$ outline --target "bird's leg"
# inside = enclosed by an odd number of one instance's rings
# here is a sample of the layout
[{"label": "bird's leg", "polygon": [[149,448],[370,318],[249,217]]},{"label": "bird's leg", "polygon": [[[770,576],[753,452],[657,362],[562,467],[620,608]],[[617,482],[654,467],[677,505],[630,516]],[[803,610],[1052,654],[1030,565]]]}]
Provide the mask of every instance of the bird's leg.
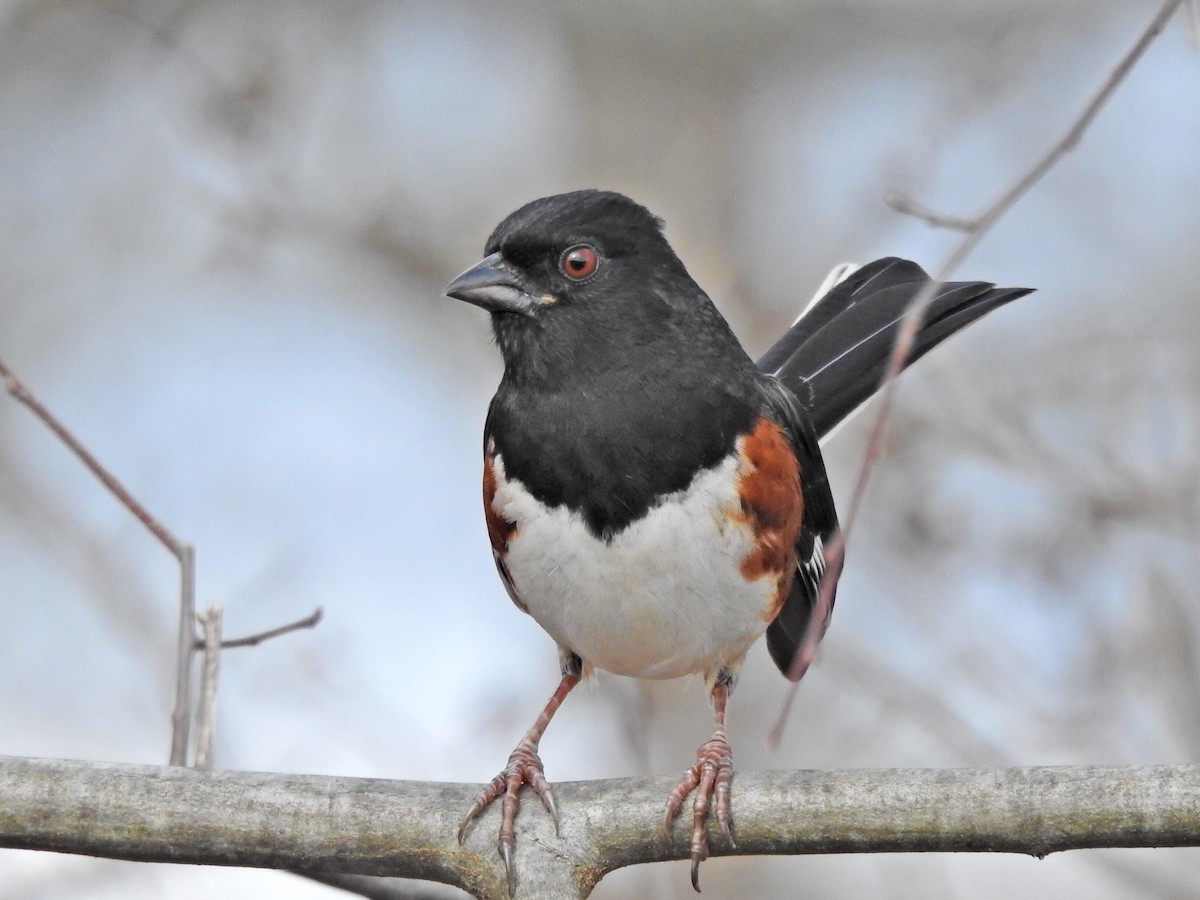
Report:
[{"label": "bird's leg", "polygon": [[718,676],[711,692],[714,715],[714,731],[710,739],[698,748],[696,761],[686,772],[669,796],[663,822],[664,832],[669,833],[674,819],[678,816],[687,797],[694,791],[691,851],[691,878],[694,889],[700,891],[698,876],[699,865],[709,854],[707,827],[711,811],[730,846],[734,845],[731,828],[730,787],[733,774],[732,752],[725,733],[725,713],[732,679],[723,671]]},{"label": "bird's leg", "polygon": [[558,814],[551,787],[544,777],[544,768],[538,753],[539,742],[552,718],[568,694],[580,682],[582,665],[578,657],[571,655],[564,663],[562,679],[537,720],[516,746],[503,770],[478,793],[458,829],[458,840],[461,845],[472,821],[500,796],[504,796],[502,819],[499,834],[498,850],[504,861],[509,895],[515,893],[516,877],[513,859],[513,849],[515,842],[515,820],[519,807],[519,797],[522,786],[528,784],[538,796],[553,820],[557,835],[559,826]]}]

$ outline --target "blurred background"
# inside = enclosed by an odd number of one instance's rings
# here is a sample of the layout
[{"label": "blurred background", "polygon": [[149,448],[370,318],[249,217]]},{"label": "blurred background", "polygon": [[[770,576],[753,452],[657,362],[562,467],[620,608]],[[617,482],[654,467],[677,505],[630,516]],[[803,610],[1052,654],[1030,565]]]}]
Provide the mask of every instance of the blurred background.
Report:
[{"label": "blurred background", "polygon": [[[973,214],[1050,144],[1151,17],[1156,4],[1133,2],[695,2],[519,3],[176,0],[7,0],[0,12],[0,355],[169,528],[198,547],[200,605],[221,601],[230,637],[326,610],[319,628],[223,655],[217,767],[482,783],[495,774],[558,680],[554,644],[509,602],[492,568],[479,502],[481,426],[501,366],[483,312],[440,296],[443,284],[477,258],[494,223],[530,198],[591,185],[625,191],[665,218],[672,243],[756,355],[786,326],[835,262],[902,254],[934,269],[958,237],[891,211],[880,198],[897,188],[946,213]],[[786,684],[756,647],[730,709],[739,768],[1180,763],[1200,758],[1200,565],[1200,381],[1197,238],[1200,233],[1200,60],[1176,18],[1106,107],[1082,145],[1006,216],[957,275],[1039,289],[943,347],[904,377],[820,660],[803,683],[781,749],[763,747]],[[0,411],[0,754],[164,764],[167,760],[177,588],[176,564],[27,412],[5,396]],[[1194,897],[1197,850],[1127,851],[1062,853],[1045,860],[978,855],[715,859],[704,866],[706,897]],[[709,732],[710,712],[698,681],[644,685],[604,675],[565,705],[541,747],[551,781],[680,771]],[[331,897],[339,893],[283,873],[158,866],[0,850],[0,898]],[[614,872],[594,897],[692,896],[684,862]],[[825,451],[843,504],[863,451],[864,415],[829,440]]]}]

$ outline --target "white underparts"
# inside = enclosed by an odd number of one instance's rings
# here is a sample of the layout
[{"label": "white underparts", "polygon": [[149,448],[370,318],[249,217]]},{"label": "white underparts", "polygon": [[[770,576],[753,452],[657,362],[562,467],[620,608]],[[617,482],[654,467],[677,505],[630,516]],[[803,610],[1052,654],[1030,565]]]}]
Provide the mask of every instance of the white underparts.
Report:
[{"label": "white underparts", "polygon": [[497,487],[493,503],[496,512],[516,525],[504,561],[522,603],[539,624],[561,645],[596,667],[621,675],[660,679],[700,673],[711,679],[720,667],[736,672],[748,648],[765,631],[767,610],[773,605],[778,580],[769,576],[747,581],[739,569],[755,537],[744,517],[737,488],[737,455],[718,467],[700,472],[686,489],[668,496],[606,543],[589,532],[580,516],[563,506],[549,508],[533,497],[519,481],[506,479],[500,456],[493,459]]}]

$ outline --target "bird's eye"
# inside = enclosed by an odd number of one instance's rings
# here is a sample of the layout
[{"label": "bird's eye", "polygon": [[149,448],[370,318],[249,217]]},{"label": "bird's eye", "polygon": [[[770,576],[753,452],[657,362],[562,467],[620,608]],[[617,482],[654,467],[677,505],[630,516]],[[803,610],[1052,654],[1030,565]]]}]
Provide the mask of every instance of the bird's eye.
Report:
[{"label": "bird's eye", "polygon": [[595,250],[587,245],[576,245],[565,250],[559,259],[559,267],[563,274],[574,281],[581,281],[592,275],[596,270],[598,263],[598,258]]}]

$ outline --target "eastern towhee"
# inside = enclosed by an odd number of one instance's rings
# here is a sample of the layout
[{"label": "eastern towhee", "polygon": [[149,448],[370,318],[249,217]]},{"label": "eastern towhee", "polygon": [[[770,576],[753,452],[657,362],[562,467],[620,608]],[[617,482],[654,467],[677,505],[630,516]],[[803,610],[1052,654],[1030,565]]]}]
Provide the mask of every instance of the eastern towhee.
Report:
[{"label": "eastern towhee", "polygon": [[[460,840],[473,819],[496,798],[505,797],[499,843],[511,894],[515,889],[513,850],[520,789],[528,783],[558,825],[555,804],[538,752],[539,740],[566,695],[594,668],[648,680],[702,674],[715,711],[715,729],[667,801],[663,827],[668,829],[693,791],[692,881],[707,854],[709,809],[729,841],[732,756],[725,732],[725,707],[749,648],[765,631],[771,659],[791,678],[793,654],[804,640],[818,640],[828,622],[838,571],[830,571],[824,597],[819,589],[838,522],[818,440],[877,390],[905,307],[929,278],[915,263],[889,257],[855,270],[813,303],[756,365],[704,291],[694,282],[663,236],[661,220],[618,193],[587,190],[535,200],[505,218],[488,239],[482,260],[449,283],[446,294],[487,309],[505,370],[488,412],[484,437],[483,500],[487,529],[500,577],[517,607],[533,616],[558,644],[563,680],[500,774],[480,792],[458,831]],[[909,363],[981,315],[1028,292],[975,282],[942,284],[922,323]]]}]

